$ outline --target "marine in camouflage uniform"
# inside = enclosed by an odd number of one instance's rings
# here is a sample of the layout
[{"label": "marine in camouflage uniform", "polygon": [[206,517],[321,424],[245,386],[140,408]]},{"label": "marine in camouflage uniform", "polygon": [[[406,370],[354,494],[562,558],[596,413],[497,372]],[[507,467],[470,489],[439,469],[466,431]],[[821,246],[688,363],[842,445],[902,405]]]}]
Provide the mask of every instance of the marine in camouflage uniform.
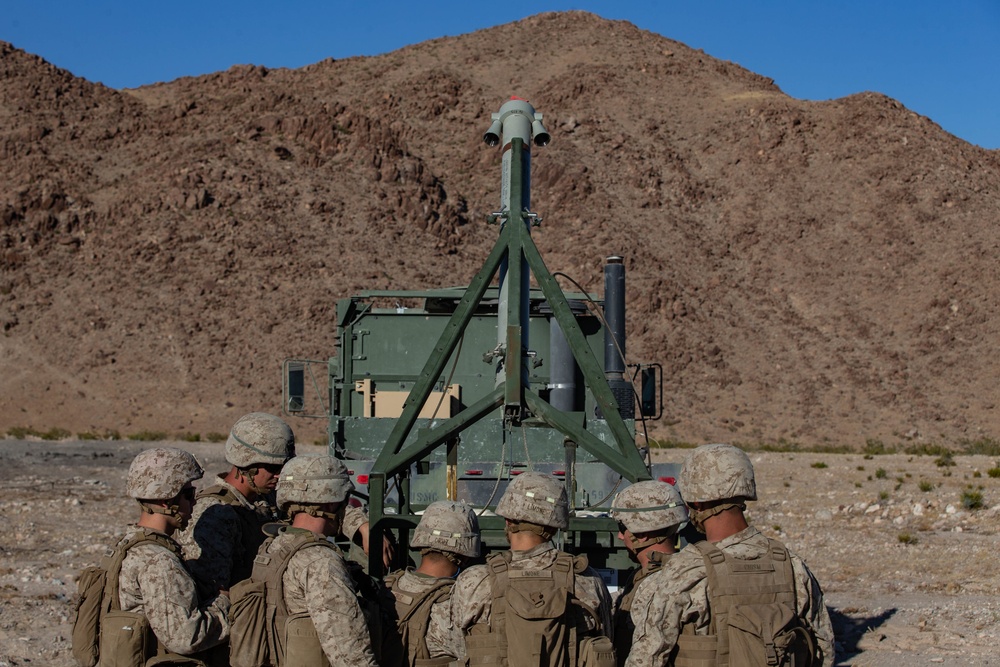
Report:
[{"label": "marine in camouflage uniform", "polygon": [[[198,494],[190,527],[178,535],[186,560],[203,593],[229,589],[236,583],[249,577],[257,551],[266,537],[262,530],[263,526],[281,518],[273,495],[282,466],[294,453],[295,438],[291,429],[281,418],[265,413],[251,413],[240,418],[233,427],[225,445],[226,460],[232,467],[229,472],[218,474],[214,485],[202,489]],[[343,529],[345,535],[352,539],[368,521],[363,509],[351,507],[346,513]]]},{"label": "marine in camouflage uniform", "polygon": [[[768,539],[755,528],[747,524],[744,515],[745,501],[757,499],[752,463],[743,451],[730,445],[715,444],[698,447],[684,461],[680,482],[680,490],[689,508],[691,522],[723,553],[736,559],[751,561],[767,556],[771,548]],[[701,552],[692,544],[674,556],[639,589],[632,605],[632,619],[635,625],[632,650],[626,663],[628,667],[653,667],[672,664],[677,654],[678,637],[685,631],[704,636],[709,634],[711,614],[706,566]],[[825,667],[832,667],[835,661],[832,626],[820,586],[803,561],[790,553],[797,615],[815,634]]]},{"label": "marine in camouflage uniform", "polygon": [[[480,554],[480,540],[478,520],[473,509],[464,503],[452,501],[436,501],[425,509],[410,543],[412,547],[420,549],[422,558],[419,566],[391,574],[386,579],[386,584],[397,600],[397,612],[400,624],[409,623],[407,652],[410,666],[418,659],[425,660],[457,657],[459,649],[452,645],[451,618],[451,590],[456,576],[469,560]],[[413,604],[430,604],[426,627],[420,627],[427,609],[410,610]],[[412,612],[409,621],[403,620],[407,612]],[[421,601],[426,595],[428,602]]]},{"label": "marine in camouflage uniform", "polygon": [[[284,598],[289,614],[308,613],[314,626],[323,652],[331,665],[372,667],[376,665],[368,627],[357,599],[353,581],[345,561],[334,548],[304,548],[293,554],[282,577]],[[277,490],[278,506],[291,516],[292,525],[282,528],[277,536],[262,547],[261,554],[274,553],[310,533],[327,537],[338,533],[348,495],[354,489],[347,471],[340,461],[328,456],[303,456],[292,459],[286,466]]]},{"label": "marine in camouflage uniform", "polygon": [[622,666],[630,652],[635,626],[630,615],[634,597],[641,584],[647,581],[650,574],[659,570],[676,551],[677,533],[688,517],[687,511],[679,492],[670,484],[659,481],[644,481],[633,484],[618,494],[612,504],[610,516],[618,522],[619,536],[628,550],[630,558],[639,565],[639,569],[633,570],[615,601],[613,612],[613,635],[617,664]]},{"label": "marine in camouflage uniform", "polygon": [[[495,512],[506,519],[506,533],[511,543],[510,570],[548,570],[552,567],[561,553],[550,540],[556,531],[568,527],[568,504],[565,489],[561,483],[551,476],[536,472],[524,472],[509,484]],[[459,659],[466,655],[464,638],[472,631],[473,626],[489,624],[493,598],[487,565],[478,565],[461,572],[452,591],[452,629],[451,648]],[[585,571],[574,576],[575,597],[594,611],[601,622],[601,628],[596,628],[593,618],[585,614],[585,621],[589,629],[610,636],[611,626],[611,600],[606,586],[596,571],[588,566]]]},{"label": "marine in camouflage uniform", "polygon": [[130,528],[119,544],[124,544],[142,531],[156,538],[157,542],[143,542],[129,549],[122,563],[119,579],[119,599],[121,610],[145,615],[158,642],[169,651],[186,655],[217,645],[229,636],[228,612],[230,604],[227,595],[219,594],[206,601],[199,600],[194,580],[179,556],[180,548],[170,536],[175,530],[184,526],[191,516],[194,493],[192,481],[203,477],[202,468],[190,453],[178,449],[159,448],[143,451],[134,460],[128,473],[127,493],[140,502],[143,512],[138,524]]}]

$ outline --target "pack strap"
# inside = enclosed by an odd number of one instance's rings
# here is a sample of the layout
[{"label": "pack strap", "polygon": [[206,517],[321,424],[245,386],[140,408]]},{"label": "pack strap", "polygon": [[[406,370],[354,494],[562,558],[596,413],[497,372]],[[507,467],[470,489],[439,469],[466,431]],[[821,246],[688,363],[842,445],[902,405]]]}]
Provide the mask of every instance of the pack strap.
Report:
[{"label": "pack strap", "polygon": [[[313,547],[326,547],[332,549],[337,549],[335,545],[309,531],[305,531],[288,545],[274,554],[267,553],[267,549],[261,549],[255,558],[251,578],[255,581],[264,581],[267,603],[273,606],[277,617],[288,617],[288,612],[284,599],[283,576],[293,556],[303,549]],[[276,538],[269,538],[265,544],[270,544]]]},{"label": "pack strap", "polygon": [[111,611],[120,611],[120,575],[123,562],[129,550],[139,544],[148,543],[158,544],[179,557],[181,550],[179,546],[172,538],[151,529],[143,527],[127,541],[107,551],[101,565],[106,572],[105,586],[102,603],[101,616]]}]

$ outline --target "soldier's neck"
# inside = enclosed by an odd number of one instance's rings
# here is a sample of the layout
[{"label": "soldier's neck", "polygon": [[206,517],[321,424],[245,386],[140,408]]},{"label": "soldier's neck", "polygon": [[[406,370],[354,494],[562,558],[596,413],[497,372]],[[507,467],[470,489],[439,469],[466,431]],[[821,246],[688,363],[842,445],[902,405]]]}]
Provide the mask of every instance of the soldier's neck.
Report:
[{"label": "soldier's neck", "polygon": [[169,520],[166,514],[152,514],[144,511],[137,523],[138,526],[151,529],[162,533],[169,536],[174,532],[175,526]]},{"label": "soldier's neck", "polygon": [[715,543],[727,538],[748,528],[748,524],[741,510],[737,507],[733,507],[705,520],[705,534],[708,541]]},{"label": "soldier's neck", "polygon": [[431,577],[442,578],[448,578],[453,577],[458,570],[458,566],[453,563],[443,556],[437,555],[433,553],[428,553],[422,559],[420,565],[416,571],[421,574]]},{"label": "soldier's neck", "polygon": [[294,515],[291,525],[296,528],[305,529],[322,536],[326,536],[327,522],[325,518],[313,516],[304,512],[299,512]]},{"label": "soldier's neck", "polygon": [[527,531],[522,531],[509,534],[511,550],[516,551],[528,551],[548,541],[541,536],[535,533]]}]

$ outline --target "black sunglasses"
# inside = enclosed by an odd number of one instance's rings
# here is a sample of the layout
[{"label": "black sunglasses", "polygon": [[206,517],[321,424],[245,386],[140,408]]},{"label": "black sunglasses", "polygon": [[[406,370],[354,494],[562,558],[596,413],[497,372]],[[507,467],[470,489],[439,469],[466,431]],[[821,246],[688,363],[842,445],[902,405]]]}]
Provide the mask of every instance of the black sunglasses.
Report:
[{"label": "black sunglasses", "polygon": [[183,488],[180,493],[180,495],[189,501],[193,503],[195,500],[196,494],[196,490],[193,486],[188,488]]}]

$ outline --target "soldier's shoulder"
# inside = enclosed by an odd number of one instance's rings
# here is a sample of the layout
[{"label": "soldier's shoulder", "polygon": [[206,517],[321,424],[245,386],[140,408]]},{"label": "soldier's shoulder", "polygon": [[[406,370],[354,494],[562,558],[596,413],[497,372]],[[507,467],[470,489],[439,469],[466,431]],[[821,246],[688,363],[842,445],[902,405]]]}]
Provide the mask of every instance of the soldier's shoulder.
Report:
[{"label": "soldier's shoulder", "polygon": [[462,571],[456,579],[454,589],[454,595],[458,596],[473,591],[481,586],[489,578],[489,570],[486,565],[478,564],[480,565],[474,565]]}]

